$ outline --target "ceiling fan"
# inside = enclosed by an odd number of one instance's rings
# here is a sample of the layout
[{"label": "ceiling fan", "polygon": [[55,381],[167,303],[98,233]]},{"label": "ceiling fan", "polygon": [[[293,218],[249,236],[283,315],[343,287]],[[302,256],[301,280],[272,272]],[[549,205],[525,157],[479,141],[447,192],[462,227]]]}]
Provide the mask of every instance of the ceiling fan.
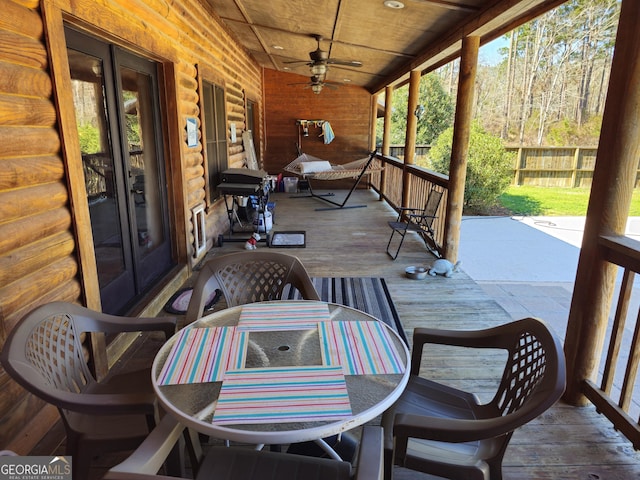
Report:
[{"label": "ceiling fan", "polygon": [[306,85],[302,88],[310,88],[316,94],[320,93],[324,87],[332,88],[333,89],[337,89],[340,84],[324,80],[324,75],[312,75],[309,82],[292,83],[288,85]]},{"label": "ceiling fan", "polygon": [[361,67],[363,62],[352,60],[343,60],[330,58],[328,51],[322,49],[320,44],[323,39],[322,35],[314,34],[310,35],[317,41],[317,49],[311,52],[309,52],[310,62],[302,61],[298,61],[284,62],[287,63],[306,63],[310,68],[313,76],[323,77],[326,74],[328,65],[338,65],[354,67]]}]

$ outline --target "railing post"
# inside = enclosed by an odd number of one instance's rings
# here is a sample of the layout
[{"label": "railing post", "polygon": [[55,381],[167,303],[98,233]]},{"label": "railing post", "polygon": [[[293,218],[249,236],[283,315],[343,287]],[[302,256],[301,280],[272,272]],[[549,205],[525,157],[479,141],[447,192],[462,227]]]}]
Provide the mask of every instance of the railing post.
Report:
[{"label": "railing post", "polygon": [[459,82],[454,123],[453,141],[449,173],[449,187],[445,228],[444,251],[445,257],[453,263],[457,261],[462,215],[464,202],[464,193],[466,177],[467,159],[468,154],[477,63],[480,38],[476,36],[464,38],[462,44],[462,52],[460,64]]},{"label": "railing post", "polygon": [[640,154],[640,124],[637,119],[640,108],[640,88],[637,81],[640,76],[640,37],[637,33],[637,26],[640,21],[640,3],[636,0],[623,0],[610,76],[609,91],[605,108],[582,244],[566,334],[565,348],[568,381],[565,399],[568,403],[578,405],[587,403],[582,388],[584,381],[593,377],[599,365],[605,331],[607,326],[616,274],[616,266],[607,262],[599,239],[604,235],[624,235]]}]

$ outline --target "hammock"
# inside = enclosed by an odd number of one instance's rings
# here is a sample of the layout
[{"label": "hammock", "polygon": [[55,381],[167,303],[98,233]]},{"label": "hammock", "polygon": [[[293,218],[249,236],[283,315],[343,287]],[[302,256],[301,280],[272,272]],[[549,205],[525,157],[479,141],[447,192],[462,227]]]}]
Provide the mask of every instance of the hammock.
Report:
[{"label": "hammock", "polygon": [[[344,206],[364,175],[380,171],[382,169],[378,162],[374,163],[376,151],[373,151],[368,157],[340,165],[335,165],[314,156],[303,153],[284,168],[285,171],[292,173],[309,181],[309,195],[297,196],[298,197],[316,197],[334,205],[338,208],[355,208],[364,207],[367,205],[359,205],[346,207]],[[333,193],[323,194],[315,194],[312,189],[311,180],[336,180],[346,178],[355,178],[356,180],[342,203],[337,203],[326,197],[335,195]],[[328,208],[320,208],[315,210],[326,210],[336,208],[330,207]]]}]

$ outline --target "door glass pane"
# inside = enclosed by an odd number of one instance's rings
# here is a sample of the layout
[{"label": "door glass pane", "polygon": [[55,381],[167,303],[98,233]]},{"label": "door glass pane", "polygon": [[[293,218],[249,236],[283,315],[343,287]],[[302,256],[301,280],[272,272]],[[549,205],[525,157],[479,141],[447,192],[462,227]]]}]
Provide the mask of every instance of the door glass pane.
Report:
[{"label": "door glass pane", "polygon": [[156,149],[152,96],[152,79],[146,74],[121,66],[120,71],[122,86],[122,110],[125,116],[126,144],[128,150],[130,190],[135,219],[135,242],[139,258],[143,258],[159,246],[165,242],[164,233],[161,187],[158,168],[159,168],[158,153]]},{"label": "door glass pane", "polygon": [[82,157],[86,190],[88,198],[100,289],[109,284],[125,270],[124,250],[116,185],[116,176],[110,138],[108,132],[108,121],[105,103],[105,90],[103,80],[103,67],[100,59],[72,50],[68,50],[74,102],[77,120]]}]

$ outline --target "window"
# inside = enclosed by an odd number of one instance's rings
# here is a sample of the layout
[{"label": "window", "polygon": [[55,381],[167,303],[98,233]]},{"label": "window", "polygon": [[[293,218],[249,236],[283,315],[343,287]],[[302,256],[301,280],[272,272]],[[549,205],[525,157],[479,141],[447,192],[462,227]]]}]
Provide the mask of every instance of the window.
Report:
[{"label": "window", "polygon": [[209,194],[211,202],[218,198],[220,194],[217,188],[221,181],[221,173],[228,168],[227,145],[227,135],[224,88],[207,82],[203,82],[203,113],[205,125],[206,158]]}]

